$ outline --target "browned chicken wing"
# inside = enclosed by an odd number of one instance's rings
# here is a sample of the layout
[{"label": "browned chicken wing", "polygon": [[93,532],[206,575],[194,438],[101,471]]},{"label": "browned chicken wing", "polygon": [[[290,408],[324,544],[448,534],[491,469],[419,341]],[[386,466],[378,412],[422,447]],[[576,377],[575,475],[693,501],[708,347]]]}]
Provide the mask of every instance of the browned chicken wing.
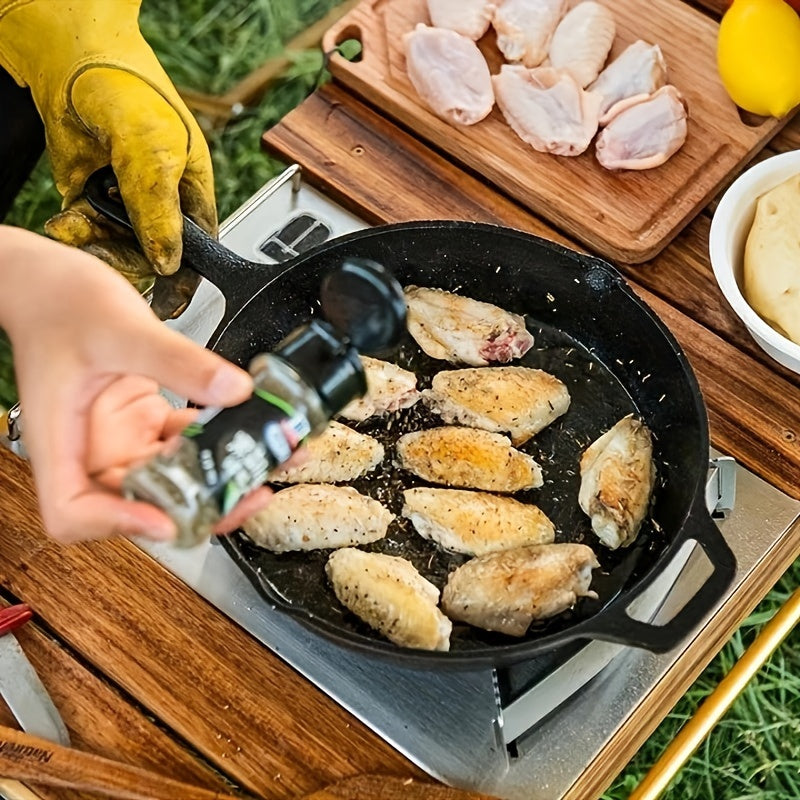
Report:
[{"label": "browned chicken wing", "polygon": [[275,552],[336,548],[373,542],[384,537],[393,518],[392,514],[377,501],[358,492],[354,488],[321,484],[300,484],[277,492],[267,506],[244,523],[243,529],[255,543]]},{"label": "browned chicken wing", "polygon": [[360,618],[395,644],[411,648],[448,651],[452,624],[437,607],[439,592],[436,587],[420,575],[410,562],[402,558],[376,553],[368,553],[352,548],[345,548],[332,553],[326,565],[326,572],[339,601]]},{"label": "browned chicken wing", "polygon": [[408,330],[425,353],[433,358],[483,367],[493,362],[506,363],[525,354],[533,344],[533,338],[526,328],[523,318],[490,304],[442,290],[410,286],[404,290],[408,311]]},{"label": "browned chicken wing", "polygon": [[401,514],[410,520],[418,533],[425,538],[434,541],[447,550],[474,555],[480,555],[526,545],[550,543],[554,541],[555,530],[551,521],[537,506],[483,492],[419,487],[404,491],[404,505]]},{"label": "browned chicken wing", "polygon": [[523,636],[532,621],[551,617],[569,608],[582,596],[597,596],[589,589],[592,569],[600,566],[592,549],[582,544],[558,543],[516,548],[474,558],[451,573],[442,594],[442,608],[451,619],[466,622],[474,626],[515,636]]},{"label": "browned chicken wing", "polygon": [[650,497],[655,481],[655,472],[651,433],[644,423],[632,417],[625,417],[588,447],[580,461],[581,483],[579,493],[579,505],[591,519],[593,529],[604,545],[612,549],[632,544],[648,509]]},{"label": "browned chicken wing", "polygon": [[348,404],[340,413],[341,417],[354,421],[363,421],[373,416],[382,416],[414,405],[421,397],[416,387],[416,374],[389,362],[366,356],[359,356],[365,371],[368,389],[366,395]]},{"label": "browned chicken wing", "polygon": [[543,482],[541,468],[532,457],[513,448],[508,437],[473,428],[448,426],[412,432],[404,435],[397,441],[397,453],[401,467],[428,481],[455,487],[509,493],[541,486]]},{"label": "browned chicken wing", "polygon": [[514,445],[522,444],[566,412],[570,403],[570,396],[566,386],[550,373],[526,367],[492,367],[494,368],[450,370],[439,372],[433,379],[431,389],[422,393],[425,403],[447,423],[453,422],[494,432],[508,432]]},{"label": "browned chicken wing", "polygon": [[333,483],[353,480],[369,472],[379,464],[384,455],[383,445],[371,436],[356,431],[343,424],[333,421],[323,433],[309,441],[306,446],[307,460],[299,466],[277,471],[270,475],[270,480],[279,483]]}]

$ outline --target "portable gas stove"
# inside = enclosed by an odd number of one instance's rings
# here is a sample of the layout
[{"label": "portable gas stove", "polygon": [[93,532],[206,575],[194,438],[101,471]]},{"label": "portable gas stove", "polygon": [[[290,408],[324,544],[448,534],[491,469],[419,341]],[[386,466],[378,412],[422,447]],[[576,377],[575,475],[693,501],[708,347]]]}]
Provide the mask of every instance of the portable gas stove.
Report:
[{"label": "portable gas stove", "polygon": [[[209,542],[187,551],[141,541],[143,549],[429,774],[453,786],[484,791],[509,800],[556,800],[565,796],[587,770],[623,736],[632,711],[669,684],[670,672],[684,656],[689,641],[712,627],[715,612],[740,588],[800,515],[800,504],[717,452],[710,453],[707,501],[738,561],[738,572],[726,597],[699,622],[691,638],[664,655],[603,642],[583,642],[511,668],[464,671],[423,671],[394,665],[345,650],[312,633],[265,602],[220,546]],[[225,245],[247,259],[269,263],[282,262],[332,237],[368,226],[302,181],[299,167],[293,166],[258,192],[222,225],[220,237]],[[657,623],[672,618],[711,571],[704,553],[688,541],[653,586],[628,609],[632,617]],[[223,315],[224,300],[213,284],[203,281],[186,313],[170,325],[205,344]]]}]

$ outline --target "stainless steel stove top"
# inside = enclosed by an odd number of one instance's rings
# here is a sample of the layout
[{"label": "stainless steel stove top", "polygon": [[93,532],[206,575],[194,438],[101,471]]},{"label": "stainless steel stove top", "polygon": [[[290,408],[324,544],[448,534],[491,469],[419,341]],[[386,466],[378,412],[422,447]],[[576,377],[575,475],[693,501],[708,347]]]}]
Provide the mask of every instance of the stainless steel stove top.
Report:
[{"label": "stainless steel stove top", "polygon": [[[633,709],[653,692],[684,652],[685,644],[663,655],[597,641],[509,670],[421,671],[352,653],[313,634],[265,602],[218,544],[206,543],[187,551],[141,542],[143,549],[432,776],[452,785],[484,791],[509,800],[559,800],[621,729]],[[366,224],[302,182],[298,167],[293,167],[254,196],[222,225],[220,239],[231,249],[251,260],[275,263],[333,236],[364,228]],[[707,499],[710,510],[717,509],[720,526],[737,559],[738,569],[731,593],[745,581],[773,544],[800,516],[800,504],[718,453],[711,453]],[[629,611],[633,617],[657,622],[671,619],[709,572],[706,556],[689,541],[653,586]],[[215,288],[204,280],[187,312],[171,325],[200,342],[206,342],[221,318],[225,300]],[[725,597],[697,626],[698,631],[725,601]]]}]

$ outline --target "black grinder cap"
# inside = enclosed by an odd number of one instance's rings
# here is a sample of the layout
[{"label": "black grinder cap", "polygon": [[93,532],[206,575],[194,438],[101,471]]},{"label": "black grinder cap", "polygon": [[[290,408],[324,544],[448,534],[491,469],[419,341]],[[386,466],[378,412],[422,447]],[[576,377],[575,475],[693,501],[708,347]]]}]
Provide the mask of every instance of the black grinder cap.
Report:
[{"label": "black grinder cap", "polygon": [[397,346],[405,330],[406,307],[402,288],[388,270],[371,260],[351,258],[326,275],[322,283],[320,297],[324,320],[316,319],[296,330],[280,343],[274,353],[289,363],[316,391],[331,417],[353,400],[363,396],[367,389],[365,374],[358,355],[383,353]]}]

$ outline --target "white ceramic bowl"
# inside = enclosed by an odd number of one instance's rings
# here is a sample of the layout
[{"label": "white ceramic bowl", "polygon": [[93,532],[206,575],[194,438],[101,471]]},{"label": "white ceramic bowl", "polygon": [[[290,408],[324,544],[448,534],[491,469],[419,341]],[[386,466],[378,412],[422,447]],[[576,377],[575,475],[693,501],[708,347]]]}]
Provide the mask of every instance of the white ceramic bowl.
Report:
[{"label": "white ceramic bowl", "polygon": [[791,370],[800,373],[800,346],[779,333],[760,317],[749,305],[742,294],[743,262],[745,243],[754,218],[756,203],[759,197],[793,175],[800,174],[800,149],[771,157],[751,167],[736,179],[724,194],[712,218],[709,241],[710,259],[717,282],[726,300],[745,325],[757,344],[774,359]]}]

